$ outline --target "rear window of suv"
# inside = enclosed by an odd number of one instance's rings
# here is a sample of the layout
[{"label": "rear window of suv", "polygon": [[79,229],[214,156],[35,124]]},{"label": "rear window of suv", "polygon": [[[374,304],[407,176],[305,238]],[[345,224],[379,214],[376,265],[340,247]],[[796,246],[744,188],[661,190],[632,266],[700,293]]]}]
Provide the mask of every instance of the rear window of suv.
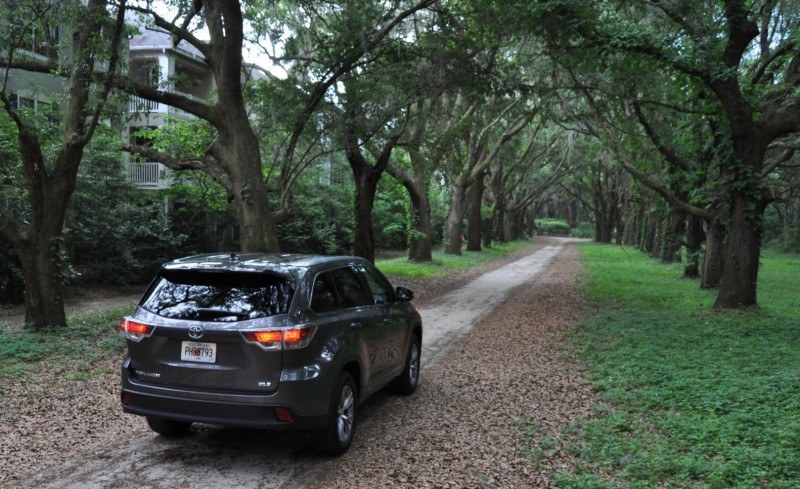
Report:
[{"label": "rear window of suv", "polygon": [[160,273],[145,295],[139,306],[163,317],[179,319],[220,322],[229,322],[246,320],[287,313],[292,292],[289,282],[285,277],[260,272],[227,272],[205,271],[165,270]]}]

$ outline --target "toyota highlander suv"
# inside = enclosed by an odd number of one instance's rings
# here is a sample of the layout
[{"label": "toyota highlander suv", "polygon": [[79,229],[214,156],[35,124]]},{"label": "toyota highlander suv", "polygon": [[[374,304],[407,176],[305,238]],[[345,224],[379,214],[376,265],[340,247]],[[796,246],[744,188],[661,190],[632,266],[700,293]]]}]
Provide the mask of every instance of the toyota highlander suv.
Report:
[{"label": "toyota highlander suv", "polygon": [[164,264],[133,313],[121,321],[120,328],[127,341],[128,353],[121,368],[123,411],[144,416],[152,430],[168,437],[187,433],[192,422],[247,427],[312,431],[315,449],[336,455],[346,452],[353,439],[358,403],[388,384],[401,394],[414,393],[419,377],[422,328],[420,316],[411,304],[413,292],[402,287],[393,288],[385,277],[367,261],[356,257],[329,257],[291,254],[209,254],[180,259]]}]

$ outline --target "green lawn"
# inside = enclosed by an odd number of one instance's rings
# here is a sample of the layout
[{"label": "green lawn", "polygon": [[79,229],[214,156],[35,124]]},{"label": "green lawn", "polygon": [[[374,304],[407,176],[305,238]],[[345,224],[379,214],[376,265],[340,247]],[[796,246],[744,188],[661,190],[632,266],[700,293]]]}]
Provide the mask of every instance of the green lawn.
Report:
[{"label": "green lawn", "polygon": [[495,244],[489,248],[485,248],[479,252],[465,251],[459,256],[446,254],[442,252],[435,252],[431,263],[417,263],[411,262],[405,257],[377,261],[376,266],[384,273],[396,276],[414,278],[437,277],[447,277],[457,270],[464,269],[489,261],[497,259],[515,251],[532,246],[533,242],[529,240],[518,240],[512,242]]},{"label": "green lawn", "polygon": [[762,259],[758,289],[760,308],[746,312],[715,312],[710,309],[716,293],[698,290],[698,282],[681,279],[681,267],[664,265],[638,252],[611,246],[588,244],[580,247],[586,271],[581,288],[598,304],[589,321],[580,326],[575,336],[578,354],[589,366],[589,378],[599,394],[596,417],[566,431],[567,447],[577,458],[576,472],[559,476],[559,487],[800,487],[800,280],[800,256],[767,254]]}]

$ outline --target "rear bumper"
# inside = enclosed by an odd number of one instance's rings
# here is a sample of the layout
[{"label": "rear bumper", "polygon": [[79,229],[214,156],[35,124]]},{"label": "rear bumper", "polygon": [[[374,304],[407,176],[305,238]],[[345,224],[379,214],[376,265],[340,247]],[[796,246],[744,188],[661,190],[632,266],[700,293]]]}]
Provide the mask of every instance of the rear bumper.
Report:
[{"label": "rear bumper", "polygon": [[[268,395],[219,392],[153,384],[141,381],[129,375],[127,360],[121,370],[122,384],[121,406],[125,412],[143,416],[152,416],[166,419],[251,428],[261,428],[275,430],[314,430],[324,427],[328,419],[328,397],[326,387],[320,384],[319,380],[281,383],[277,391]],[[275,407],[287,408],[292,414],[292,421],[279,421],[275,415]]]}]

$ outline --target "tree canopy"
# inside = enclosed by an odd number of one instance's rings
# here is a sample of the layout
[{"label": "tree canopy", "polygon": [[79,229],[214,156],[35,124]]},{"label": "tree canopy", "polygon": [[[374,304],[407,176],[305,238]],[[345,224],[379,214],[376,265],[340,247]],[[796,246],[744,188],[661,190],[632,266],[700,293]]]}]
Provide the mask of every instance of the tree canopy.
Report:
[{"label": "tree canopy", "polygon": [[[797,153],[800,124],[800,4],[793,0],[536,1],[418,0],[309,2],[304,0],[75,2],[31,1],[5,4],[0,29],[4,113],[0,114],[0,164],[3,170],[2,254],[9,257],[0,285],[25,282],[25,299],[54,302],[46,317],[36,317],[30,302],[29,321],[37,326],[64,323],[61,299],[60,282],[112,267],[127,277],[143,277],[155,262],[187,252],[224,250],[353,253],[374,260],[376,247],[406,247],[410,260],[429,261],[435,245],[455,254],[546,231],[538,225],[542,218],[561,220],[569,233],[638,247],[667,262],[684,262],[684,276],[699,278],[701,287],[718,289],[717,308],[747,307],[757,302],[758,260],[763,245],[776,244],[797,252],[800,241]],[[147,77],[141,76],[143,61],[118,46],[119,40],[155,31],[170,40],[176,60],[191,51],[191,70],[169,72],[169,62]],[[125,181],[131,167],[155,161],[174,171],[168,190],[139,191]],[[108,212],[109,226],[91,212],[92,199],[107,199],[111,181],[135,203],[138,214],[121,203]],[[112,246],[120,252],[87,260],[79,254],[111,229],[124,238]],[[171,106],[169,116],[150,123],[150,109]],[[194,88],[207,73],[211,82],[203,97]],[[107,149],[116,132],[126,134],[110,153]],[[56,265],[37,268],[36,260]]]}]

